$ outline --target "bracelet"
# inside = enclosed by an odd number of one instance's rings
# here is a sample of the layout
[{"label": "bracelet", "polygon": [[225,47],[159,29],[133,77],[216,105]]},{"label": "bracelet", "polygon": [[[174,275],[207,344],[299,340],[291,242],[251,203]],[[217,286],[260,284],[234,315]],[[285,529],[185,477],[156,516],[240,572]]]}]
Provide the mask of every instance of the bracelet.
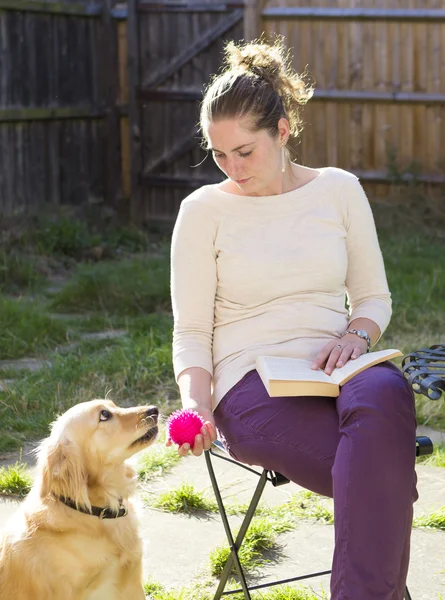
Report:
[{"label": "bracelet", "polygon": [[342,337],[347,334],[354,334],[361,338],[366,340],[367,344],[367,352],[369,352],[371,348],[371,340],[369,335],[366,331],[359,329],[360,330],[354,329],[348,329],[340,336]]}]

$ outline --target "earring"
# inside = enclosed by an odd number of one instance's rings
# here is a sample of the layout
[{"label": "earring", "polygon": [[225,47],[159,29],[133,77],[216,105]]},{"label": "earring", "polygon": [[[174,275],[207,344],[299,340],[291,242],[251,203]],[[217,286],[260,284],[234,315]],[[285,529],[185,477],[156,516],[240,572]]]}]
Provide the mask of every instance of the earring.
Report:
[{"label": "earring", "polygon": [[285,149],[284,151],[285,141],[282,145],[282,165],[281,169],[282,173],[284,173],[286,169],[285,158]]}]

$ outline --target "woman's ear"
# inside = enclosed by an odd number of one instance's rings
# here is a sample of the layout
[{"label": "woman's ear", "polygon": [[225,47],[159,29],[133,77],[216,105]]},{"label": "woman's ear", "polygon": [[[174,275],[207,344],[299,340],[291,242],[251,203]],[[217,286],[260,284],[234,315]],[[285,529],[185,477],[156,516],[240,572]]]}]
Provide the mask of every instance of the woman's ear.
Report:
[{"label": "woman's ear", "polygon": [[79,447],[73,442],[67,439],[59,439],[54,441],[49,438],[43,442],[39,450],[40,484],[40,495],[42,498],[51,494],[61,497],[69,498],[79,507],[90,509],[91,505],[89,500],[87,484],[88,480],[86,471],[84,467]]},{"label": "woman's ear", "polygon": [[279,137],[280,146],[284,143],[286,143],[289,138],[290,134],[290,129],[289,122],[286,118],[282,117],[278,120],[278,127],[277,125]]}]

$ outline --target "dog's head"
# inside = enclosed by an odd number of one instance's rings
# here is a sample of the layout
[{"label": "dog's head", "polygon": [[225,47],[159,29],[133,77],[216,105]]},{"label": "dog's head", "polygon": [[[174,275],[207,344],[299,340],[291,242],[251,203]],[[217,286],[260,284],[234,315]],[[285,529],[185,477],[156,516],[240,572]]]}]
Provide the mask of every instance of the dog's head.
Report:
[{"label": "dog's head", "polygon": [[94,400],[76,405],[63,414],[53,423],[50,436],[41,443],[39,450],[40,492],[42,497],[52,493],[59,496],[69,497],[80,506],[89,506],[88,487],[98,482],[106,473],[110,474],[119,470],[125,460],[149,445],[155,440],[158,432],[157,422],[158,418],[158,409],[153,406],[143,406],[131,408],[119,408],[111,400]]}]

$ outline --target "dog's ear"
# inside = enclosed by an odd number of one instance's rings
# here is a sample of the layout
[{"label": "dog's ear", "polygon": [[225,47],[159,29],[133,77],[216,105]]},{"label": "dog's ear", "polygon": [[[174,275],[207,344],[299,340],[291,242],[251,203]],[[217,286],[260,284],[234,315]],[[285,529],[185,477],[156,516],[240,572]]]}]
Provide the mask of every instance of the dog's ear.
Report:
[{"label": "dog's ear", "polygon": [[88,479],[87,474],[82,461],[80,449],[75,443],[67,439],[52,440],[49,437],[41,446],[39,452],[39,460],[41,485],[40,486],[40,494],[42,498],[49,495],[51,493],[57,496],[69,498],[75,502],[77,506],[90,509],[91,505],[89,500],[87,483]]}]

